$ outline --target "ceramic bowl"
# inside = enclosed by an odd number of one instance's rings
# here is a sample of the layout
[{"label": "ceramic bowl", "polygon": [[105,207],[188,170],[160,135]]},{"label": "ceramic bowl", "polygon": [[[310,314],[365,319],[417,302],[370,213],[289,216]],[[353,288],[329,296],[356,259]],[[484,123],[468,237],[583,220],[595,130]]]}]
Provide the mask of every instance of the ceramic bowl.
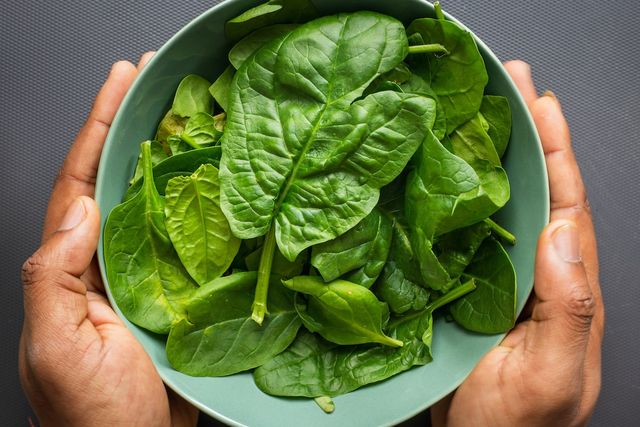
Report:
[{"label": "ceramic bowl", "polygon": [[[272,397],[261,392],[254,384],[251,374],[247,373],[218,378],[192,377],[176,371],[170,366],[165,355],[165,337],[148,332],[128,322],[118,310],[110,294],[105,272],[101,241],[98,253],[103,278],[111,303],[149,354],[166,384],[202,411],[226,423],[234,425],[287,426],[360,426],[391,425],[411,417],[427,408],[457,387],[470,372],[484,354],[499,342],[505,335],[482,335],[469,332],[439,317],[434,326],[433,351],[434,361],[428,365],[414,368],[390,379],[335,398],[336,411],[329,415],[323,413],[312,400]],[[104,221],[111,209],[121,201],[137,159],[140,142],[153,137],[157,124],[172,102],[175,89],[183,76],[193,73],[202,75],[212,81],[222,72],[227,63],[226,55],[230,47],[224,36],[224,23],[245,10],[258,4],[257,0],[227,0],[206,12],[184,27],[161,48],[138,77],[125,98],[112,125],[103,151],[98,174],[96,197]],[[476,38],[490,77],[486,93],[507,96],[512,109],[513,125],[510,145],[503,161],[510,179],[512,199],[497,215],[498,221],[518,237],[517,245],[508,249],[516,269],[518,281],[517,308],[519,313],[533,287],[533,268],[537,236],[548,221],[549,204],[547,178],[543,154],[535,127],[524,102],[501,63],[484,43]],[[344,11],[371,10],[394,16],[407,24],[415,18],[434,16],[433,5],[420,0],[315,0],[317,7],[325,15]]]}]

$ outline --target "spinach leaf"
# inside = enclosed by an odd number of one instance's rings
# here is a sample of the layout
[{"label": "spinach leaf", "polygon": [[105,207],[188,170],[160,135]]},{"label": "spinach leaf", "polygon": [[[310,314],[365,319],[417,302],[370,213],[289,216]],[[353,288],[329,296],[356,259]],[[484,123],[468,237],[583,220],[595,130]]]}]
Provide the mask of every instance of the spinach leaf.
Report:
[{"label": "spinach leaf", "polygon": [[115,207],[107,219],[104,231],[104,247],[106,270],[112,294],[119,308],[130,321],[155,333],[167,333],[172,324],[184,316],[184,303],[196,286],[183,266],[171,243],[165,227],[164,200],[158,193],[154,184],[151,159],[151,145],[148,140],[141,145],[143,164],[143,188],[131,199]]},{"label": "spinach leaf", "polygon": [[242,38],[260,28],[275,24],[279,24],[302,23],[317,17],[318,13],[313,3],[308,0],[269,0],[269,1],[250,9],[226,23],[225,28],[225,33],[228,39],[234,41]]},{"label": "spinach leaf", "polygon": [[216,144],[222,136],[222,131],[218,129],[218,124],[215,117],[203,112],[197,113],[188,120],[183,131],[180,135],[180,139],[186,143],[191,147],[196,149]]},{"label": "spinach leaf", "polygon": [[[169,157],[164,148],[162,144],[158,141],[152,140],[150,143],[151,159],[153,167],[158,164],[164,160]],[[143,169],[142,162],[142,154],[140,154],[138,159],[134,173],[130,181],[130,185],[141,178]]]},{"label": "spinach leaf", "polygon": [[435,252],[439,254],[438,259],[439,263],[445,268],[451,278],[459,278],[465,269],[471,262],[481,244],[491,233],[491,227],[483,221],[478,223],[440,236],[435,246],[436,248]]},{"label": "spinach leaf", "polygon": [[173,135],[178,135],[182,133],[187,122],[188,118],[179,116],[173,113],[173,110],[170,109],[165,115],[159,124],[156,132],[155,139],[163,143],[168,143],[168,139]]},{"label": "spinach leaf", "polygon": [[208,89],[208,90],[211,95],[216,101],[224,111],[227,111],[229,104],[229,92],[235,73],[235,69],[231,66],[227,66],[223,72],[214,82]]},{"label": "spinach leaf", "polygon": [[477,119],[468,122],[452,134],[448,141],[452,149],[452,153],[434,138],[427,139],[415,159],[415,167],[408,176],[405,198],[406,215],[412,235],[419,229],[423,236],[422,240],[433,241],[434,237],[456,229],[476,223],[488,217],[505,204],[509,198],[509,186],[506,174],[501,165],[490,139]]},{"label": "spinach leaf", "polygon": [[444,55],[424,54],[411,55],[409,59],[412,71],[426,81],[437,96],[446,116],[447,133],[451,133],[456,128],[476,115],[481,105],[484,89],[488,81],[488,75],[481,55],[471,34],[453,22],[437,19],[424,18],[414,20],[407,29],[407,34],[419,34],[424,42],[431,44],[439,44],[445,47],[449,53]]},{"label": "spinach leaf", "polygon": [[166,138],[166,142],[173,156],[174,155],[180,154],[193,149],[193,148],[185,142],[177,135],[172,135]]},{"label": "spinach leaf", "polygon": [[293,24],[283,24],[279,25],[274,25],[258,29],[241,40],[230,50],[228,55],[229,61],[236,70],[240,68],[244,62],[252,56],[256,51],[267,43],[290,32],[298,26]]},{"label": "spinach leaf", "polygon": [[210,113],[212,100],[208,90],[211,83],[200,76],[191,74],[183,78],[178,87],[176,92],[171,110],[172,114],[182,117],[191,117],[200,112]]},{"label": "spinach leaf", "polygon": [[313,276],[298,276],[282,282],[288,288],[309,295],[306,310],[297,310],[306,328],[312,332],[317,332],[329,341],[342,345],[369,343],[373,342],[395,347],[401,347],[404,342],[392,338],[384,334],[383,327],[388,319],[389,314],[387,305],[378,301],[374,294],[363,286],[342,280],[338,280],[325,284],[320,278]]},{"label": "spinach leaf", "polygon": [[187,271],[196,282],[201,285],[218,277],[227,270],[239,249],[240,241],[231,232],[226,218],[220,209],[218,171],[213,165],[203,164],[190,176],[175,177],[168,181],[165,194],[166,200],[165,212],[166,216],[166,228],[175,249]]},{"label": "spinach leaf", "polygon": [[248,317],[252,301],[252,291],[257,276],[255,272],[238,273],[216,279],[197,290],[185,305],[186,318],[174,325],[168,337],[166,351],[169,362],[177,371],[196,376],[224,376],[251,369],[263,364],[288,347],[295,338],[301,323],[293,307],[292,294],[280,284],[278,278],[274,278],[269,296],[270,316],[260,327]]},{"label": "spinach leaf", "polygon": [[407,80],[401,84],[401,89],[406,93],[411,93],[418,94],[432,98],[436,103],[436,116],[432,131],[438,140],[444,139],[447,134],[447,124],[445,112],[441,104],[438,100],[438,97],[425,80],[416,74],[411,74],[408,80]]},{"label": "spinach leaf", "polygon": [[489,127],[487,132],[491,139],[499,156],[502,157],[508,145],[511,133],[511,112],[507,98],[500,96],[493,96],[485,95],[480,106],[480,112],[485,120],[488,122]]},{"label": "spinach leaf", "polygon": [[506,332],[513,327],[516,317],[515,307],[516,301],[516,276],[514,268],[508,255],[500,243],[491,237],[485,240],[478,250],[472,262],[464,272],[463,277],[474,279],[477,285],[477,289],[452,304],[450,308],[451,314],[456,322],[465,328],[472,331],[489,334]]},{"label": "spinach leaf", "polygon": [[437,300],[420,312],[402,317],[389,324],[389,335],[404,342],[403,348],[375,345],[358,345],[342,346],[329,342],[314,334],[302,331],[290,347],[261,366],[254,371],[254,380],[259,389],[271,395],[312,397],[327,396],[333,397],[347,393],[365,385],[384,380],[417,365],[423,365],[431,361],[432,314],[435,309],[473,290],[475,286],[471,280]]},{"label": "spinach leaf", "polygon": [[372,210],[378,198],[380,188],[399,174],[422,141],[434,118],[434,101],[424,97],[391,92],[380,92],[354,102],[374,78],[398,65],[406,54],[407,46],[402,25],[394,19],[370,11],[321,18],[299,27],[287,36],[268,43],[240,68],[233,82],[220,169],[222,207],[235,235],[243,239],[266,235],[265,249],[256,294],[255,321],[260,321],[265,311],[266,282],[275,241],[285,257],[292,260],[305,248],[335,238],[354,226]]},{"label": "spinach leaf", "polygon": [[[429,299],[429,292],[423,287],[418,263],[411,245],[408,231],[400,216],[398,212],[393,217],[393,236],[389,256],[379,277],[373,289],[375,294],[383,301],[388,304],[391,312],[399,314],[411,310],[419,310],[425,307]],[[392,216],[391,212],[386,215]]]},{"label": "spinach leaf", "polygon": [[[174,155],[157,164],[153,169],[153,176],[156,188],[160,195],[164,195],[166,186],[169,180],[174,177],[179,176],[190,175],[194,172],[203,164],[211,164],[215,166],[219,165],[219,161],[221,154],[221,147],[215,146],[185,152]],[[140,178],[130,186],[125,195],[124,200],[126,201],[134,197],[140,190],[143,182]]]},{"label": "spinach leaf", "polygon": [[389,253],[392,231],[391,222],[375,209],[354,227],[335,239],[312,247],[311,263],[320,273],[325,281],[329,282],[341,277],[347,281],[359,284],[368,288],[374,283],[383,268]]}]

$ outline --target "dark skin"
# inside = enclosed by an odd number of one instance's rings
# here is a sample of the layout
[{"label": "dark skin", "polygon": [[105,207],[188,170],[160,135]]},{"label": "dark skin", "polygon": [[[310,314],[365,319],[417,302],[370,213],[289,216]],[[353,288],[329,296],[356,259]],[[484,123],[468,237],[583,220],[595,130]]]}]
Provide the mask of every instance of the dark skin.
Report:
[{"label": "dark skin", "polygon": [[[127,61],[115,64],[62,168],[51,195],[44,226],[42,245],[23,266],[25,320],[20,345],[20,376],[27,395],[42,425],[95,426],[114,425],[195,426],[198,411],[165,387],[148,355],[111,308],[106,298],[94,256],[100,231],[99,211],[93,199],[97,169],[103,145],[111,122],[127,90],[152,53],[143,56],[137,68]],[[553,96],[537,97],[527,64],[514,60],[506,66],[530,108],[541,137],[549,174],[551,197],[551,222],[541,234],[536,257],[535,292],[523,315],[524,319],[501,344],[486,355],[458,390],[431,408],[434,425],[468,425],[468,420],[475,420],[474,425],[500,426],[523,425],[584,425],[593,411],[600,387],[600,351],[603,331],[604,313],[599,285],[595,236],[582,179],[571,148],[569,132],[558,102]]]},{"label": "dark skin", "polygon": [[604,327],[604,310],[599,282],[596,240],[586,192],[572,148],[568,126],[558,101],[551,92],[538,98],[531,76],[530,67],[520,60],[504,64],[528,105],[541,138],[549,179],[551,202],[550,223],[540,235],[536,258],[534,292],[521,317],[522,321],[509,333],[501,344],[486,355],[457,390],[432,408],[433,426],[465,426],[471,418],[478,426],[585,426],[594,409],[600,389],[601,349]]},{"label": "dark skin", "polygon": [[93,426],[136,425],[143,426],[193,426],[197,423],[198,411],[165,387],[151,360],[142,347],[111,308],[106,298],[94,255],[100,230],[99,211],[93,199],[98,162],[109,127],[124,96],[140,70],[152,55],[148,53],[143,56],[138,67],[124,61],[115,63],[107,80],[97,97],[94,106],[70,151],[55,183],[49,203],[44,226],[42,245],[23,267],[25,320],[20,345],[20,374],[24,389],[42,425]]}]

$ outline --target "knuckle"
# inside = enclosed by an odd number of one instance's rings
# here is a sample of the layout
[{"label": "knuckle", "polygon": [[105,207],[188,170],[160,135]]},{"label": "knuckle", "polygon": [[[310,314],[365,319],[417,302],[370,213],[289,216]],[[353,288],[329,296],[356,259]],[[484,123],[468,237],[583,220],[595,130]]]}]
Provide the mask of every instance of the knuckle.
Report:
[{"label": "knuckle", "polygon": [[21,271],[21,276],[24,287],[28,287],[42,281],[46,274],[47,264],[46,257],[38,250],[24,262]]},{"label": "knuckle", "polygon": [[574,323],[579,329],[580,331],[589,330],[596,312],[596,303],[591,292],[581,287],[574,287],[566,300],[566,308]]}]

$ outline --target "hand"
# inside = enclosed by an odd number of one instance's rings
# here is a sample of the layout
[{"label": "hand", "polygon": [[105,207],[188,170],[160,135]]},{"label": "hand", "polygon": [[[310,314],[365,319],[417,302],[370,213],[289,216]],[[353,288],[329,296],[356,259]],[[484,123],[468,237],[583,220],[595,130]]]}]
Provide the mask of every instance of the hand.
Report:
[{"label": "hand", "polygon": [[20,343],[19,366],[23,387],[42,425],[89,426],[143,426],[196,425],[198,411],[165,388],[152,362],[142,347],[117,316],[106,299],[94,256],[100,231],[99,211],[93,198],[96,174],[101,151],[110,125],[122,99],[139,71],[153,54],[146,53],[137,68],[128,62],[116,62],[96,99],[93,109],[65,161],[51,195],[44,226],[43,244],[24,265],[23,274],[25,319]]},{"label": "hand", "polygon": [[483,358],[462,385],[451,395],[431,408],[433,426],[522,426],[577,426],[586,424],[593,411],[600,389],[601,349],[604,321],[604,312],[598,278],[598,266],[595,236],[585,190],[571,146],[569,131],[558,100],[549,92],[538,99],[531,77],[529,65],[520,61],[504,64],[529,106],[542,142],[549,178],[551,206],[550,223],[540,235],[536,257],[534,293],[523,314],[524,320],[507,335],[502,343]]}]

